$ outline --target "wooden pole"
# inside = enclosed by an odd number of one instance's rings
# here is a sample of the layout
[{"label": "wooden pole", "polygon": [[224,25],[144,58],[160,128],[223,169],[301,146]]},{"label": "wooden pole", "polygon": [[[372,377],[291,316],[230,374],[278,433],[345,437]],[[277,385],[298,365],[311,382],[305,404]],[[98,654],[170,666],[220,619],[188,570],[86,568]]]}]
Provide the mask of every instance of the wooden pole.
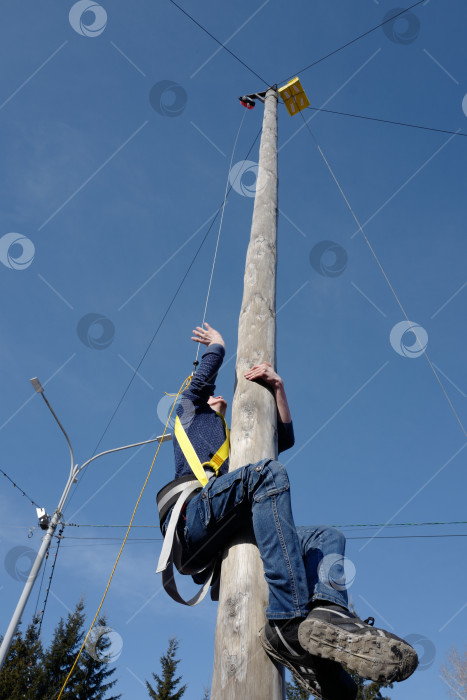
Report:
[{"label": "wooden pole", "polygon": [[[266,93],[255,200],[250,239],[246,260],[243,299],[239,320],[235,391],[232,412],[230,471],[268,457],[277,457],[276,408],[272,392],[257,384],[244,379],[244,372],[255,364],[265,360],[275,367],[275,299],[277,204],[277,91],[272,87]],[[268,592],[258,551],[251,534],[245,532],[224,552],[216,630],[213,678],[210,700],[281,700],[284,696],[283,670],[276,668],[263,651],[257,634],[266,621],[264,613],[268,599]]]}]

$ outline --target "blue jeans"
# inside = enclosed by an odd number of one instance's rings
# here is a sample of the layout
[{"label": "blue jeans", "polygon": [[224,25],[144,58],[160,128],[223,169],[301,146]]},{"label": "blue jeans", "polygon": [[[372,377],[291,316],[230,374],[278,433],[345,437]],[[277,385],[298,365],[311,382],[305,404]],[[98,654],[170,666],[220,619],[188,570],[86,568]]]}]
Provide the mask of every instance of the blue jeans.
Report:
[{"label": "blue jeans", "polygon": [[285,468],[279,462],[267,459],[213,479],[186,505],[185,518],[180,518],[179,531],[184,551],[183,560],[195,568],[206,564],[228,544],[230,538],[248,525],[252,525],[269,590],[269,604],[265,615],[270,619],[287,619],[295,617],[306,617],[314,600],[327,600],[348,607],[343,564],[346,539],[338,530],[324,526],[295,527],[291,509],[289,480]]}]

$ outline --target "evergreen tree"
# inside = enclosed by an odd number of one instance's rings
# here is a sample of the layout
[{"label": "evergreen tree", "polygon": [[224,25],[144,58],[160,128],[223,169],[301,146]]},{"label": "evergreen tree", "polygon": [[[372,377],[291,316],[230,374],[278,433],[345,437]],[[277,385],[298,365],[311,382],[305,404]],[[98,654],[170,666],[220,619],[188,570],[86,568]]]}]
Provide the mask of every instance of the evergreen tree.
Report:
[{"label": "evergreen tree", "polygon": [[0,675],[0,700],[24,700],[24,698],[35,698],[40,697],[40,690],[43,673],[41,665],[42,653],[42,647],[39,637],[37,626],[34,622],[29,625],[23,637],[19,628],[15,635]]},{"label": "evergreen tree", "polygon": [[307,692],[300,687],[293,677],[293,683],[287,682],[286,685],[286,700],[309,700],[307,699],[313,697]]},{"label": "evergreen tree", "polygon": [[[390,700],[390,697],[381,695],[381,689],[387,687],[392,688],[392,684],[385,684],[374,682],[367,682],[356,674],[352,672],[349,672],[357,686],[358,690],[356,700]],[[294,678],[292,683],[286,682],[286,700],[308,700],[310,698],[314,697],[299,687]]]},{"label": "evergreen tree", "polygon": [[[66,621],[61,618],[55,630],[51,644],[44,654],[43,663],[45,682],[42,698],[52,700],[57,697],[78,653],[85,635],[83,628],[85,619],[84,610],[84,603],[81,599],[77,605],[74,612],[68,614]],[[105,656],[105,651],[111,644],[104,633],[97,638],[95,634],[91,633],[90,637],[69,680],[62,696],[63,700],[103,700],[107,692],[115,685],[116,681],[104,682],[115,672],[115,668],[109,668]],[[97,624],[105,629],[105,618],[101,618]],[[107,697],[107,700],[118,700],[119,696]]]},{"label": "evergreen tree", "polygon": [[80,687],[76,696],[77,700],[118,700],[122,695],[107,697],[106,692],[112,688],[117,681],[115,680],[105,683],[106,679],[113,675],[116,669],[110,667],[111,657],[109,654],[109,649],[112,644],[107,634],[111,630],[106,625],[106,619],[104,615],[103,617],[98,619],[97,624],[92,630],[80,659],[81,663],[82,682]]},{"label": "evergreen tree", "polygon": [[[74,612],[69,614],[65,621],[62,617],[56,627],[49,647],[44,651],[40,641],[37,627],[34,623],[29,626],[24,636],[18,631],[11,646],[4,666],[0,675],[0,700],[56,700],[62,686],[73,664],[84,637],[84,604],[82,600],[78,602]],[[115,672],[108,662],[106,655],[111,643],[106,633],[105,618],[98,620],[98,627],[93,630],[62,695],[63,700],[118,700],[121,696],[108,696],[107,692],[115,685],[116,680],[108,680]]]},{"label": "evergreen tree", "polygon": [[[43,655],[44,682],[43,693],[44,698],[56,698],[74,662],[83,638],[84,612],[84,603],[81,599],[77,604],[74,612],[68,614],[66,621],[62,618],[58,622],[50,645]],[[75,689],[78,683],[77,672],[74,672],[70,678],[62,697],[70,700],[75,697]]]},{"label": "evergreen tree", "polygon": [[381,689],[393,687],[392,683],[367,682],[356,674],[352,672],[349,672],[358,688],[356,700],[390,700],[389,696],[383,695],[381,693]]},{"label": "evergreen tree", "polygon": [[177,687],[182,677],[174,678],[179,661],[175,657],[179,644],[175,637],[169,639],[169,645],[166,654],[160,657],[160,661],[162,670],[162,678],[152,672],[153,677],[156,682],[156,691],[147,680],[146,683],[149,695],[152,700],[179,700],[184,694],[187,686],[185,685],[177,690]]}]

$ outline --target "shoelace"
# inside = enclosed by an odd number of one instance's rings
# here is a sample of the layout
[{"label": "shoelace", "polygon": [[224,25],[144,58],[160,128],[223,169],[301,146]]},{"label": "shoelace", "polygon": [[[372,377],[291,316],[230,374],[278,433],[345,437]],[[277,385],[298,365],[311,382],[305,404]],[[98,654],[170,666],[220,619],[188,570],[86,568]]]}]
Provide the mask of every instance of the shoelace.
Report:
[{"label": "shoelace", "polygon": [[374,618],[371,616],[364,620],[364,623],[368,625],[373,627],[375,622]]}]

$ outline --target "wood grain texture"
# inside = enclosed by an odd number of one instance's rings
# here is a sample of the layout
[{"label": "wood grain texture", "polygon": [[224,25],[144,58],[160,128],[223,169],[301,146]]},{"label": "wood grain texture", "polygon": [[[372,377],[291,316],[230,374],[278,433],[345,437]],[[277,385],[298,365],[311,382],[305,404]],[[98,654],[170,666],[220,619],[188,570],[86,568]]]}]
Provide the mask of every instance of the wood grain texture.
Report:
[{"label": "wood grain texture", "polygon": [[[243,299],[239,320],[235,391],[232,410],[230,470],[268,457],[275,458],[277,453],[276,407],[272,391],[244,379],[244,372],[255,364],[265,360],[275,366],[275,307],[277,208],[277,92],[271,88],[266,95],[255,200],[250,239],[245,266]],[[257,634],[264,624],[268,593],[261,560],[251,531],[247,529],[224,551],[216,632],[213,676],[211,700],[282,700],[284,696],[283,670],[275,666],[264,653]]]}]

